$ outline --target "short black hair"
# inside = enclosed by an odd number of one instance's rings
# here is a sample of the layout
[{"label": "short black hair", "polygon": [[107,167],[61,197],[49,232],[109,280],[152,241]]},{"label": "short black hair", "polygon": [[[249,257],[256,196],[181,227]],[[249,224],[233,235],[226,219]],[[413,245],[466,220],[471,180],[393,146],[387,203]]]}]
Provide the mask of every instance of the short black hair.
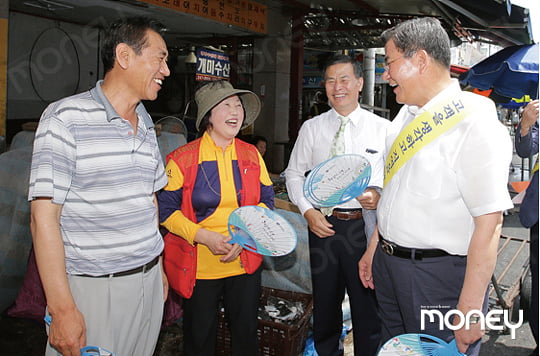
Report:
[{"label": "short black hair", "polygon": [[210,121],[211,114],[211,110],[209,110],[203,117],[200,123],[198,128],[197,128],[200,133],[201,134],[208,130],[208,128],[212,127],[212,123]]},{"label": "short black hair", "polygon": [[251,138],[251,142],[254,146],[255,145],[260,141],[267,143],[268,143],[267,139],[263,136],[260,135],[256,135]]},{"label": "short black hair", "polygon": [[335,64],[348,63],[352,64],[354,70],[354,74],[356,78],[362,78],[363,76],[361,64],[357,61],[354,60],[354,59],[347,55],[339,54],[337,54],[328,59],[324,67],[324,75],[326,75],[327,68]]},{"label": "short black hair", "polygon": [[157,20],[142,16],[132,17],[122,18],[111,23],[105,32],[105,36],[101,48],[101,57],[104,67],[104,73],[108,72],[113,68],[116,54],[115,55],[116,48],[120,43],[124,43],[130,46],[138,56],[147,43],[147,31],[150,30],[162,35],[166,27]]}]

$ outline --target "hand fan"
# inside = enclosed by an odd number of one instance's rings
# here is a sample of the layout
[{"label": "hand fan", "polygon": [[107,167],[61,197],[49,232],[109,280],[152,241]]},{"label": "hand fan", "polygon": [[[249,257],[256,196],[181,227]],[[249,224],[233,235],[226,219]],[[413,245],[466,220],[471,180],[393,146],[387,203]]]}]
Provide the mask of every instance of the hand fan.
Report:
[{"label": "hand fan", "polygon": [[328,207],[335,206],[355,198],[363,192],[368,185],[371,177],[371,167],[369,161],[363,156],[356,154],[346,154],[333,157],[319,164],[309,173],[304,183],[304,194],[309,201],[316,207]]},{"label": "hand fan", "polygon": [[[81,356],[117,356],[112,352],[107,350],[100,347],[94,346],[86,346],[80,349],[81,353]],[[52,319],[50,315],[46,315],[43,320],[48,324],[46,325],[50,325]]]},{"label": "hand fan", "polygon": [[294,229],[288,221],[278,213],[266,208],[258,206],[243,206],[233,211],[229,217],[228,222],[228,228],[232,239],[229,243],[237,243],[249,250],[267,256],[280,256],[285,255],[293,251],[296,246],[297,240],[297,235]]},{"label": "hand fan", "polygon": [[467,356],[460,352],[456,346],[455,339],[448,343],[436,337],[430,335],[409,333],[410,334],[403,334],[389,339],[382,347],[379,351],[378,356],[400,356],[404,355],[411,356]]},{"label": "hand fan", "polygon": [[115,354],[105,349],[99,347],[93,346],[86,346],[81,349],[81,356],[116,356]]}]

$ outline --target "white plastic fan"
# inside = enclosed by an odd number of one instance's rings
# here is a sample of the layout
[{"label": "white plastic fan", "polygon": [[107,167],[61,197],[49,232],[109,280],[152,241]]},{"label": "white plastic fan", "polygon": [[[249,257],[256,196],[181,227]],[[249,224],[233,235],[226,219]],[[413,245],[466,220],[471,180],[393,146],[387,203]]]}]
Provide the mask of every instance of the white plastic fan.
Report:
[{"label": "white plastic fan", "polygon": [[304,194],[309,201],[316,207],[329,207],[341,204],[355,198],[363,192],[368,185],[371,177],[371,166],[368,160],[363,156],[356,154],[346,154],[333,157],[319,164],[310,172],[304,183]]},{"label": "white plastic fan", "polygon": [[297,240],[297,235],[291,224],[277,212],[258,206],[243,206],[233,211],[229,217],[228,222],[228,226],[229,232],[232,238],[231,243],[237,243],[249,250],[267,256],[280,256],[285,255],[293,251],[296,246]]},{"label": "white plastic fan", "polygon": [[379,351],[378,356],[399,356],[403,355],[412,356],[467,356],[458,350],[454,339],[450,343],[446,343],[445,341],[433,336],[425,334],[417,334],[412,333],[399,335],[388,340]]}]

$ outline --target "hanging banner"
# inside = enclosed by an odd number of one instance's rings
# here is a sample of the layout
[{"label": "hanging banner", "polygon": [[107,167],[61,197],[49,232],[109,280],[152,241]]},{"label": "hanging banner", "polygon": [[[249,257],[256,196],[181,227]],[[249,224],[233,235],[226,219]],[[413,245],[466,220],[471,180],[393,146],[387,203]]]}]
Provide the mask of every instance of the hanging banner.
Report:
[{"label": "hanging banner", "polygon": [[139,0],[147,3],[183,12],[213,20],[223,23],[238,26],[253,31],[265,34],[267,33],[267,6],[248,0]]},{"label": "hanging banner", "polygon": [[323,77],[319,76],[304,76],[302,80],[302,87],[305,88],[324,88],[323,81]]},{"label": "hanging banner", "polygon": [[230,65],[229,56],[221,52],[209,50],[204,48],[197,49],[196,76],[196,81],[207,81],[223,79],[230,80]]}]

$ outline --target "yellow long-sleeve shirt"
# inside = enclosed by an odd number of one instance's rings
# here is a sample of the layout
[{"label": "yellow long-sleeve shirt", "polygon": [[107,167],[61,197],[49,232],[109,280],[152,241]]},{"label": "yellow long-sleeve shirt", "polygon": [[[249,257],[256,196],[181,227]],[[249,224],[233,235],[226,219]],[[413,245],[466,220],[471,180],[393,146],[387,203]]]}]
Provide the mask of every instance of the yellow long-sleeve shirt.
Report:
[{"label": "yellow long-sleeve shirt", "polygon": [[[215,145],[211,137],[206,132],[201,140],[197,175],[192,196],[192,202],[197,222],[190,221],[180,210],[184,177],[181,170],[173,160],[168,161],[166,170],[169,180],[168,184],[159,196],[160,216],[163,226],[173,233],[182,237],[193,244],[195,235],[200,228],[204,228],[228,236],[227,220],[231,212],[239,207],[240,175],[237,163],[236,147],[234,143],[227,146],[225,150]],[[229,263],[224,263],[219,260],[221,256],[213,254],[206,246],[199,244],[198,248],[197,279],[218,279],[246,273],[238,258]],[[261,197],[259,205],[273,209],[273,187],[262,158],[259,154]]]}]

